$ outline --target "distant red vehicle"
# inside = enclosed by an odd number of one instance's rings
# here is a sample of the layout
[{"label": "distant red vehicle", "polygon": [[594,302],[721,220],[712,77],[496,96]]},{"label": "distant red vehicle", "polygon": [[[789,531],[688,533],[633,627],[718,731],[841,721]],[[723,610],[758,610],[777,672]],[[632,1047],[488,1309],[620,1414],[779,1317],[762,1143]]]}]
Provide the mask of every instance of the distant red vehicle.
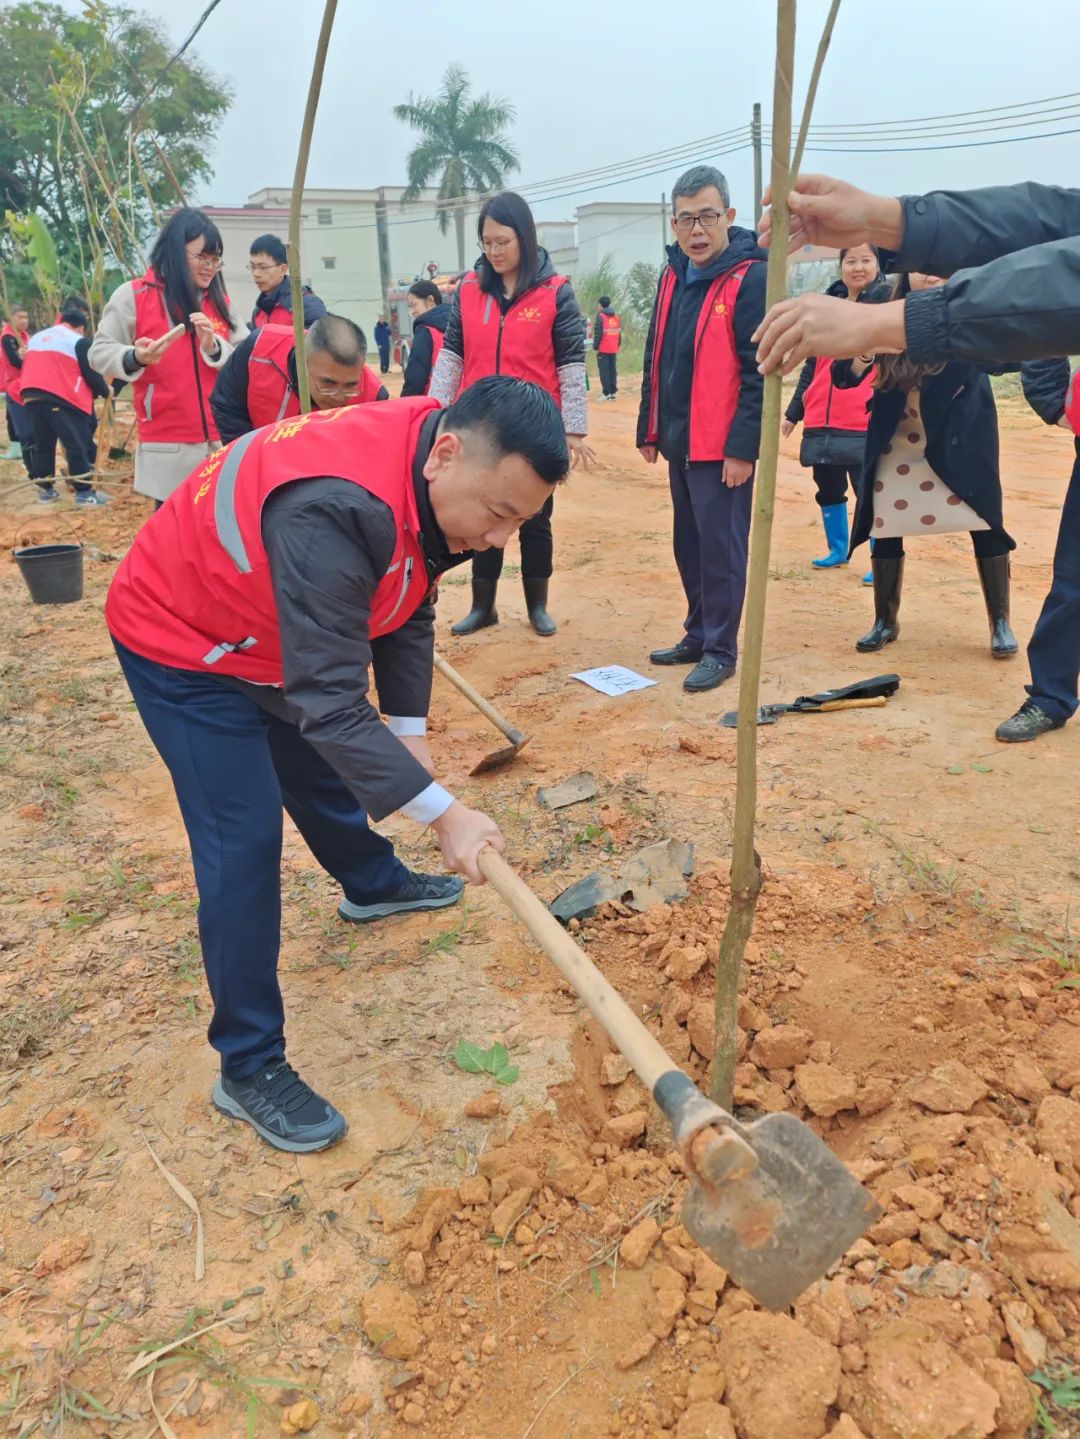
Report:
[{"label": "distant red vehicle", "polygon": [[[386,310],[391,329],[391,362],[404,368],[408,360],[413,330],[412,319],[407,308],[408,286],[388,290],[386,298]],[[435,272],[430,278],[437,285],[446,301],[451,300],[465,271],[441,274]]]}]

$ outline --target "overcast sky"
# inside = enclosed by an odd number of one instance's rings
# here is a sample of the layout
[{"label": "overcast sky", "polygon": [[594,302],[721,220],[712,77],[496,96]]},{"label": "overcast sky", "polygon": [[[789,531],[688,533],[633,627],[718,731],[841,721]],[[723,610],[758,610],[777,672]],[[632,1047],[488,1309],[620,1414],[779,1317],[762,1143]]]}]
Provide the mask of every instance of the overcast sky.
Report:
[{"label": "overcast sky", "polygon": [[[748,122],[755,99],[771,110],[775,11],[770,0],[731,0],[690,10],[646,0],[562,0],[495,6],[416,0],[395,4],[340,0],[309,166],[308,185],[351,188],[403,182],[411,132],[392,117],[391,107],[410,93],[432,94],[448,61],[461,61],[479,91],[492,91],[517,107],[512,135],[521,157],[520,182],[543,181],[696,140]],[[863,124],[976,110],[1063,95],[1080,88],[1076,59],[1075,6],[1065,0],[911,0],[893,7],[843,0],[814,115],[820,124]],[[289,184],[321,13],[321,0],[222,0],[192,47],[203,61],[233,84],[235,99],[212,155],[216,175],[199,199],[236,205],[261,186]],[[915,154],[810,153],[808,165],[892,193],[1032,180],[1080,184],[1080,133],[1051,139]],[[658,173],[536,204],[540,218],[571,216],[575,205],[598,199],[658,199],[679,167],[668,164]],[[798,117],[827,2],[801,0],[795,110]],[[204,7],[205,0],[127,0],[133,7],[159,16],[178,44]],[[752,208],[752,171],[749,151],[718,160],[730,176],[733,201],[745,223]],[[1035,129],[1080,129],[1080,119],[1064,119]],[[1018,131],[1009,129],[965,137],[970,141]]]}]

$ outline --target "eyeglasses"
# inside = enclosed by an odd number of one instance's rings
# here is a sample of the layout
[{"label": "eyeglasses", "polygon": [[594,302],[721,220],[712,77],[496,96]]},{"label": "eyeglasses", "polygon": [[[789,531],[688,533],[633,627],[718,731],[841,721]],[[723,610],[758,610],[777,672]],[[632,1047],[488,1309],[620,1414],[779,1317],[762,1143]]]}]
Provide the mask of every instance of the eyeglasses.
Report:
[{"label": "eyeglasses", "polygon": [[204,250],[197,253],[189,251],[187,253],[189,258],[194,264],[215,270],[220,269],[223,264],[223,257]]},{"label": "eyeglasses", "polygon": [[506,250],[515,243],[515,239],[504,239],[502,240],[483,240],[480,245],[485,254],[497,253],[501,253]]},{"label": "eyeglasses", "polygon": [[684,232],[691,232],[698,223],[705,232],[714,230],[718,225],[722,217],[719,213],[713,210],[706,210],[696,214],[681,213],[674,218],[675,225],[678,230]]},{"label": "eyeglasses", "polygon": [[283,268],[283,262],[273,262],[271,263],[248,263],[247,268],[253,274],[259,274],[268,272],[278,268]]},{"label": "eyeglasses", "polygon": [[359,392],[359,383],[351,385],[338,385],[331,382],[327,382],[317,379],[313,379],[313,388],[319,395],[327,398],[340,396],[345,399],[355,398]]}]

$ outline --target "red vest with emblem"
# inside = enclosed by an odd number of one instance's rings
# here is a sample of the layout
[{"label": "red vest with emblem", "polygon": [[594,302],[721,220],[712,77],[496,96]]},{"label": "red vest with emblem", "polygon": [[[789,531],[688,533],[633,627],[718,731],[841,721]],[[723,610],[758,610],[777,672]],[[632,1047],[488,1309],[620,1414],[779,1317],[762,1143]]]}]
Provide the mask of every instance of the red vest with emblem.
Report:
[{"label": "red vest with emblem", "polygon": [[[140,443],[154,442],[189,444],[205,443],[219,438],[211,411],[210,396],[219,372],[205,362],[196,336],[191,332],[178,338],[155,365],[147,367],[132,384]],[[159,338],[175,326],[166,308],[164,285],[150,268],[134,285],[136,314],[135,333],[137,338]],[[205,296],[200,307],[221,339],[227,340],[231,328]]]},{"label": "red vest with emblem", "polygon": [[869,419],[867,407],[874,393],[872,383],[875,373],[874,369],[869,370],[858,386],[852,389],[839,389],[832,384],[832,358],[822,356],[817,358],[813,377],[803,395],[804,415],[803,419],[804,429],[825,428],[857,432],[866,432]]},{"label": "red vest with emblem", "polygon": [[[689,410],[689,461],[719,461],[724,459],[728,433],[737,408],[741,381],[740,368],[735,344],[733,318],[737,294],[743,278],[753,261],[748,259],[712,280],[700,311],[695,334],[695,352]],[[670,264],[661,279],[658,293],[651,376],[651,397],[645,443],[656,444],[659,438],[660,373],[663,344],[677,278]]]},{"label": "red vest with emblem", "polygon": [[392,562],[372,597],[370,635],[375,639],[402,626],[422,604],[431,587],[421,543],[412,469],[423,421],[440,407],[424,397],[387,404],[316,412],[247,433],[204,461],[139,532],[110,587],[105,613],[110,631],[121,643],[146,658],[176,668],[234,676],[258,683],[282,685],[283,673],[277,607],[261,531],[261,511],[267,499],[279,486],[326,475],[344,476],[387,503],[395,517],[397,536]]},{"label": "red vest with emblem", "polygon": [[1080,368],[1072,374],[1066,394],[1065,417],[1074,434],[1080,437],[1080,384],[1077,379],[1080,375]]},{"label": "red vest with emblem", "polygon": [[621,319],[616,315],[609,315],[601,313],[601,319],[602,331],[601,338],[597,353],[609,354],[616,353],[621,345]]},{"label": "red vest with emblem", "polygon": [[[252,427],[257,428],[300,413],[299,397],[289,380],[289,358],[294,348],[294,332],[291,328],[276,325],[261,327],[249,357],[247,408]],[[376,399],[382,386],[381,379],[366,365],[361,372],[358,394],[345,402],[346,407],[369,403]]]},{"label": "red vest with emblem", "polygon": [[[8,359],[1,345],[0,348],[0,388],[12,402],[20,403],[21,393],[21,370],[15,367]],[[30,338],[28,331],[16,331],[9,323],[5,323],[0,333],[0,338],[13,336],[25,350]]]},{"label": "red vest with emblem", "polygon": [[22,391],[41,390],[70,404],[88,414],[92,414],[94,397],[82,374],[76,352],[76,344],[82,336],[71,327],[61,323],[37,332],[28,342],[27,351],[20,374]]},{"label": "red vest with emblem", "polygon": [[494,296],[482,290],[474,271],[463,279],[458,288],[464,354],[462,391],[483,377],[495,374],[505,374],[542,386],[559,404],[561,398],[553,340],[558,290],[569,281],[566,276],[556,275],[542,281],[510,304],[505,313]]}]

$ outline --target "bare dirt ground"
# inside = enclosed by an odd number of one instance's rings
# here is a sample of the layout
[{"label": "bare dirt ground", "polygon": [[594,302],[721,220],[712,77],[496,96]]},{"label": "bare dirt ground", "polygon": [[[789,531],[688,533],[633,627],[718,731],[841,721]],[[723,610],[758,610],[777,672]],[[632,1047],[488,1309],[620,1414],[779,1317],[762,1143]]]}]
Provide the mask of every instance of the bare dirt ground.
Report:
[{"label": "bare dirt ground", "polygon": [[[767,1316],[689,1241],[678,1220],[685,1180],[664,1125],[544,960],[487,891],[472,891],[462,909],[355,930],[337,922],[333,887],[293,832],[286,840],[283,968],[292,1057],[352,1120],[348,1140],[327,1154],[293,1160],[216,1114],[207,1101],[214,1073],[187,851],[167,777],[139,724],[111,653],[100,610],[112,571],[147,509],[118,482],[110,510],[63,517],[89,545],[85,600],[61,609],[32,608],[13,562],[0,571],[0,851],[7,876],[0,942],[0,1433],[115,1436],[378,1435],[774,1439],[973,1439],[1074,1432],[1080,1341],[1080,1008],[1076,1000],[1080,725],[1014,749],[995,744],[992,728],[1023,700],[1024,661],[993,663],[968,539],[953,536],[910,546],[900,641],[875,659],[852,650],[871,618],[862,565],[816,574],[821,530],[794,439],[786,445],[777,514],[763,698],[776,701],[895,668],[903,685],[885,710],[787,718],[761,733],[760,849],[768,872],[746,977],[737,1099],[746,1114],[789,1107],[809,1120],[881,1200],[887,1215],[789,1315]],[[735,735],[715,723],[736,701],[735,685],[692,699],[672,673],[641,693],[608,700],[568,677],[572,671],[613,661],[647,671],[646,652],[681,633],[664,475],[640,464],[631,444],[636,397],[627,392],[592,418],[600,469],[574,478],[557,500],[556,638],[541,641],[527,628],[516,572],[503,579],[500,627],[463,642],[447,632],[467,604],[462,574],[444,582],[438,628],[448,656],[533,738],[515,766],[471,781],[467,771],[495,738],[476,714],[437,681],[431,731],[444,779],[504,825],[514,863],[543,897],[667,834],[694,841],[698,868],[688,901],[637,916],[611,908],[582,929],[590,954],[697,1078],[711,1041],[709,964],[726,912]],[[1011,399],[1001,405],[1007,523],[1015,535],[1014,626],[1025,643],[1044,593],[1071,447]],[[457,1039],[505,1042],[520,1072],[489,1119],[465,1115],[486,1085],[451,1062]],[[65,525],[23,489],[0,497],[0,542],[58,539]],[[536,805],[536,789],[584,768],[600,781],[597,799],[553,815]],[[195,1199],[205,1227],[205,1278],[195,1279],[195,1218],[155,1165],[152,1152]],[[436,864],[429,838],[398,821],[387,826],[414,865]],[[176,1345],[132,1375],[138,1359]]]}]

